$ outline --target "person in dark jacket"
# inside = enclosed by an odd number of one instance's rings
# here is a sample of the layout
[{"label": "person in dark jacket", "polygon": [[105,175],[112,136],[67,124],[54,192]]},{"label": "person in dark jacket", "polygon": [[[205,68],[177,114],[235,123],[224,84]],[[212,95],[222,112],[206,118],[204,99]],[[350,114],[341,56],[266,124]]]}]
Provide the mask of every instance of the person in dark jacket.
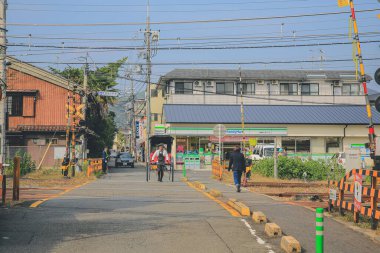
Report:
[{"label": "person in dark jacket", "polygon": [[228,172],[232,169],[234,178],[234,182],[238,193],[239,191],[240,193],[241,181],[242,173],[245,172],[246,167],[245,158],[243,154],[242,155],[241,150],[239,146],[236,146],[233,152],[231,153],[229,163]]},{"label": "person in dark jacket", "polygon": [[108,161],[109,157],[108,153],[108,149],[109,148],[105,147],[102,153],[102,171],[105,175],[107,173]]}]

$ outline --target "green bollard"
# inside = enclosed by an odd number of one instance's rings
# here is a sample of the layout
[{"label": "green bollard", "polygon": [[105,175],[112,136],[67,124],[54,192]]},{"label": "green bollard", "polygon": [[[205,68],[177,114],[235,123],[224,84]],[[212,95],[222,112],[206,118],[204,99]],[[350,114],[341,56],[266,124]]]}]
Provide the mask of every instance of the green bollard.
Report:
[{"label": "green bollard", "polygon": [[186,178],[186,166],[184,162],[183,167],[183,177]]},{"label": "green bollard", "polygon": [[315,240],[316,246],[316,253],[323,253],[324,251],[324,226],[323,221],[324,223],[324,218],[323,214],[324,210],[323,208],[317,208],[316,211],[316,242]]}]

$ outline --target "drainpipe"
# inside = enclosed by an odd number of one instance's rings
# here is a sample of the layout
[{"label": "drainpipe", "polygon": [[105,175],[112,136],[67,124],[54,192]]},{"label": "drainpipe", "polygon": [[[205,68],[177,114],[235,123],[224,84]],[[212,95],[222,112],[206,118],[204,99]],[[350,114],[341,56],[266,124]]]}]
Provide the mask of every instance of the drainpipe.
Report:
[{"label": "drainpipe", "polygon": [[344,135],[342,139],[341,153],[342,152],[344,152],[344,140],[346,136],[346,128],[349,126],[347,125],[346,124],[343,130],[343,133]]}]

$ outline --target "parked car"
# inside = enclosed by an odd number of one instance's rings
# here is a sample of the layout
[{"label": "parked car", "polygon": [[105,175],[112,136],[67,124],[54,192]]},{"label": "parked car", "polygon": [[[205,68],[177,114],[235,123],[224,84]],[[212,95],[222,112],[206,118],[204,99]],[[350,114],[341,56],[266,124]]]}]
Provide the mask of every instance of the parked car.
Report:
[{"label": "parked car", "polygon": [[134,168],[134,157],[130,154],[132,153],[126,152],[122,152],[118,157],[116,160],[116,167],[127,166],[131,166],[129,167]]}]

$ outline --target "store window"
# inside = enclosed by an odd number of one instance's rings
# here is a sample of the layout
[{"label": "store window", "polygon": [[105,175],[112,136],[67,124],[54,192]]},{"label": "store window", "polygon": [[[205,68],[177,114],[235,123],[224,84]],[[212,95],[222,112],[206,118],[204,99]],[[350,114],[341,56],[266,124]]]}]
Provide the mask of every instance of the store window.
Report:
[{"label": "store window", "polygon": [[326,138],[326,153],[335,153],[339,151],[341,142],[341,138],[337,137],[328,137],[330,138]]},{"label": "store window", "polygon": [[241,88],[243,92],[242,93],[245,94],[255,94],[255,84],[242,83],[240,84],[236,84],[236,93],[239,94],[241,93],[241,92]]},{"label": "store window", "polygon": [[234,94],[234,87],[233,83],[217,82],[216,85],[216,93],[219,94]]},{"label": "store window", "polygon": [[175,94],[193,94],[193,83],[191,82],[175,82]]},{"label": "store window", "polygon": [[282,148],[288,153],[309,153],[310,151],[310,139],[308,138],[283,138],[282,141]]},{"label": "store window", "polygon": [[283,95],[298,95],[298,84],[296,83],[280,83],[280,94]]},{"label": "store window", "polygon": [[315,83],[302,83],[301,86],[301,95],[307,95],[305,96],[312,95],[319,95],[319,84]]}]

